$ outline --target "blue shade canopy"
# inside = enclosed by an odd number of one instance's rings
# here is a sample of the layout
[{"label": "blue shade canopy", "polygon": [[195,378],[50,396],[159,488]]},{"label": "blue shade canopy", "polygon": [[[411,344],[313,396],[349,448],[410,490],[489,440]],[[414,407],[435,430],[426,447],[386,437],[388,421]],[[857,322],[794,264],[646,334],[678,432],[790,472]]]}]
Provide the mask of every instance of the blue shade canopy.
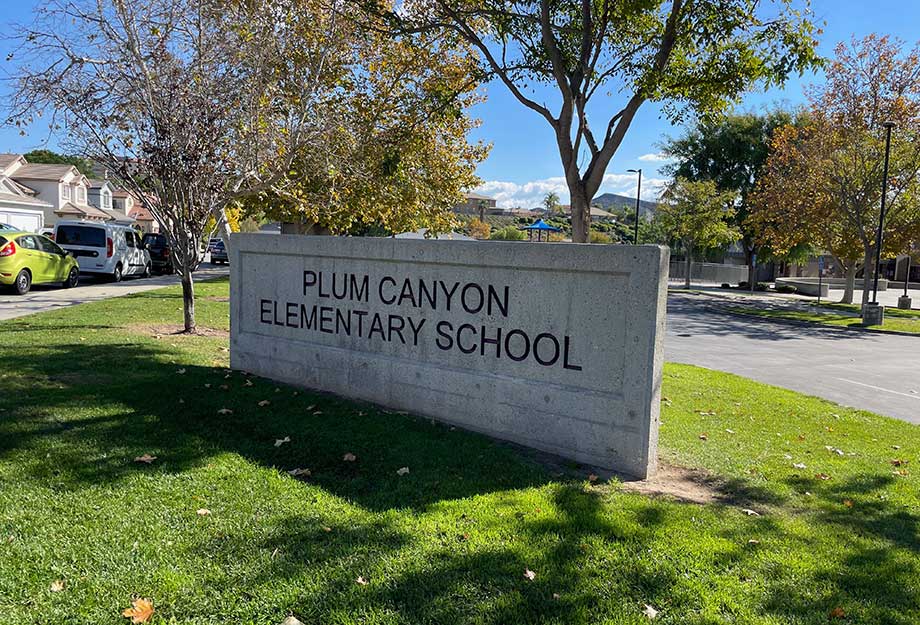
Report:
[{"label": "blue shade canopy", "polygon": [[540,219],[535,222],[529,226],[524,227],[521,229],[528,230],[549,231],[558,232],[562,229],[549,225],[543,219]]}]

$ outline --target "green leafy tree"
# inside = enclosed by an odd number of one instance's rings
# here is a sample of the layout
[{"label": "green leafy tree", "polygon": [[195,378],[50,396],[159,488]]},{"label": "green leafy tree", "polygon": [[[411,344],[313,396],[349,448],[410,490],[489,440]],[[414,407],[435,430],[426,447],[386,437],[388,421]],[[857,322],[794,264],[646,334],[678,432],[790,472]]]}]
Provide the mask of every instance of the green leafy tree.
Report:
[{"label": "green leafy tree", "polygon": [[526,237],[523,231],[513,226],[507,226],[492,232],[490,238],[493,240],[516,241],[523,241]]},{"label": "green leafy tree", "polygon": [[729,221],[735,216],[736,193],[728,191],[720,191],[713,180],[692,181],[677,177],[666,187],[662,193],[655,217],[662,231],[668,238],[679,242],[685,256],[685,286],[689,290],[693,255],[696,250],[717,247],[736,241],[740,237],[740,233],[729,225]]},{"label": "green leafy tree", "polygon": [[[682,0],[600,1],[550,0],[528,1],[484,0],[428,0],[392,5],[365,0],[375,11],[385,11],[396,28],[403,32],[427,32],[437,29],[458,33],[478,52],[484,71],[506,87],[521,104],[543,118],[553,131],[572,205],[572,236],[575,243],[588,241],[591,202],[603,182],[606,170],[643,103],[660,102],[667,118],[679,121],[688,109],[706,114],[722,110],[755,84],[774,85],[783,83],[790,73],[809,69],[819,64],[815,50],[817,29],[810,21],[810,11],[795,8],[793,0]],[[591,105],[594,96],[603,99],[603,106]],[[547,86],[534,96],[534,86]],[[603,111],[596,119],[588,113]]]},{"label": "green leafy tree", "polygon": [[74,166],[85,176],[92,177],[96,175],[90,162],[82,157],[59,154],[50,150],[44,149],[37,149],[29,152],[23,155],[29,163],[52,164],[66,164]]},{"label": "green leafy tree", "polygon": [[776,129],[796,122],[802,117],[795,113],[778,109],[762,114],[750,113],[732,114],[716,119],[700,119],[682,137],[668,139],[663,146],[663,153],[675,160],[663,169],[672,176],[694,181],[713,180],[720,191],[733,191],[738,199],[731,225],[741,233],[741,239],[750,276],[754,275],[753,259],[755,254],[763,258],[763,251],[757,243],[762,240],[757,230],[757,223],[749,219],[751,210],[750,199],[760,179],[761,171],[769,155],[772,137]]},{"label": "green leafy tree", "polygon": [[543,197],[542,205],[546,213],[550,215],[555,215],[561,213],[562,209],[559,196],[556,192],[549,192]]}]

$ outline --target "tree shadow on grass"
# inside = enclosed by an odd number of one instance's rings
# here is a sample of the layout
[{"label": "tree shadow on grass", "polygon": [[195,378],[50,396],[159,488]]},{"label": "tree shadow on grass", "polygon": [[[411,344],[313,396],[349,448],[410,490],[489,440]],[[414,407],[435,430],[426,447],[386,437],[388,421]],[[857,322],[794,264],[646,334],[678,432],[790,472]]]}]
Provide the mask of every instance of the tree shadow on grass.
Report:
[{"label": "tree shadow on grass", "polygon": [[[26,346],[0,352],[0,371],[6,371],[7,400],[0,416],[0,458],[14,461],[31,477],[58,490],[78,491],[99,485],[112,486],[139,471],[133,458],[149,452],[159,460],[144,471],[178,473],[201,466],[228,451],[266,468],[310,468],[309,485],[376,514],[370,521],[350,522],[295,513],[277,523],[258,543],[266,561],[231,567],[238,555],[252,548],[252,536],[231,526],[197,545],[196,552],[227,563],[227,573],[215,581],[245,593],[308,576],[314,584],[280,607],[308,622],[332,622],[346,614],[399,614],[405,622],[456,623],[596,622],[602,618],[633,621],[644,602],[670,607],[681,623],[714,623],[701,606],[708,601],[707,585],[742,576],[757,577],[763,613],[801,623],[822,623],[836,604],[861,605],[866,622],[905,623],[896,615],[918,610],[912,587],[918,570],[904,558],[918,554],[918,515],[880,497],[895,476],[858,477],[816,485],[811,481],[789,485],[813,491],[817,505],[799,514],[834,536],[853,536],[834,561],[793,576],[782,571],[785,562],[763,561],[747,541],[755,536],[764,544],[784,542],[799,557],[808,558],[822,536],[798,534],[779,513],[748,519],[735,506],[689,506],[616,493],[603,494],[570,480],[557,483],[547,470],[510,447],[475,434],[336,397],[300,390],[223,369],[170,362],[182,354],[145,342],[135,344]],[[399,527],[390,514],[417,517],[471,497],[507,492],[511,501],[490,501],[491,529],[456,509],[454,523],[441,523],[434,544],[418,545],[419,537]],[[753,500],[781,511],[788,503],[771,491],[740,479],[723,485],[740,502]],[[680,556],[681,533],[723,540],[707,554],[705,567]],[[515,490],[550,485],[552,510],[531,510],[513,498]],[[379,583],[356,585],[355,575],[403,552],[408,555]],[[736,515],[727,530],[696,523],[695,516]],[[68,374],[88,369],[109,377],[106,384],[86,384]],[[505,537],[493,545],[476,538],[491,531]],[[53,458],[46,457],[42,443],[55,436]],[[202,338],[199,346],[221,347],[221,341]],[[524,579],[525,569],[537,571],[535,580]],[[409,477],[396,474],[401,467],[410,467]],[[653,549],[661,553],[660,561],[647,556]],[[842,505],[844,498],[856,501],[852,509]],[[693,578],[703,569],[707,577],[701,582]],[[343,461],[344,454],[355,454],[355,462]]]}]

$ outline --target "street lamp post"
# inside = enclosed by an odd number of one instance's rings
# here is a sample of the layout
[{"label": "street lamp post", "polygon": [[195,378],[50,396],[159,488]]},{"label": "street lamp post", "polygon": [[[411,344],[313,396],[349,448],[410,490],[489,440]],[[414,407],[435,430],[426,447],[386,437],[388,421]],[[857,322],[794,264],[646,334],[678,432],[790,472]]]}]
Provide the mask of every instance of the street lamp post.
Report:
[{"label": "street lamp post", "polygon": [[636,212],[634,230],[634,244],[638,246],[639,238],[639,229],[640,207],[641,190],[642,172],[642,169],[632,169],[626,170],[630,173],[638,173],[638,179],[636,203]]},{"label": "street lamp post", "polygon": [[863,320],[865,325],[882,325],[884,318],[884,309],[878,304],[877,297],[880,268],[880,257],[883,240],[883,230],[886,211],[890,149],[892,129],[896,124],[892,121],[887,121],[882,124],[886,130],[886,143],[884,161],[880,215],[876,239],[876,253],[873,283],[873,300],[864,311]]}]

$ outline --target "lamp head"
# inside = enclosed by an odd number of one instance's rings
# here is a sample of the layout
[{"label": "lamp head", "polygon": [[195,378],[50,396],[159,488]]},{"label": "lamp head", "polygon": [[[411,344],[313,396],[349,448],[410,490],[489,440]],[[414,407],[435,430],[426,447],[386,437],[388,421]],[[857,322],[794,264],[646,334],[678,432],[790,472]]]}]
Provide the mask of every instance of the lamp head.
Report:
[{"label": "lamp head", "polygon": [[884,121],[881,125],[887,129],[888,129],[892,128],[896,126],[896,122],[889,120],[888,121]]},{"label": "lamp head", "polygon": [[636,173],[638,174],[642,172],[641,168],[639,169],[628,169],[627,172],[630,173]]}]

